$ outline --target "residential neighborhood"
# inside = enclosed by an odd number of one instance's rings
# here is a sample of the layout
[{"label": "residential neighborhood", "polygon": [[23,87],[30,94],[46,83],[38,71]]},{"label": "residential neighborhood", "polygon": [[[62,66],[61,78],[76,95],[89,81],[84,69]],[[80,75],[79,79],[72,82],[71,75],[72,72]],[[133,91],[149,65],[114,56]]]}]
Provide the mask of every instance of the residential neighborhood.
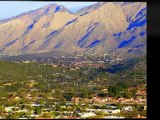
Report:
[{"label": "residential neighborhood", "polygon": [[[43,62],[34,60],[33,62],[29,60],[25,61],[0,62],[1,66],[0,70],[2,74],[0,78],[0,93],[1,91],[0,100],[0,117],[6,119],[25,119],[62,118],[70,119],[75,118],[138,118],[145,118],[147,109],[147,93],[145,72],[135,72],[141,69],[143,64],[140,59],[136,64],[139,64],[131,71],[127,71],[123,73],[120,72],[116,74],[111,73],[114,71],[119,70],[119,66],[113,65],[109,63],[109,61],[106,62],[107,57],[102,58],[102,59],[94,57],[88,58],[86,56],[81,58],[76,57],[74,58],[69,58],[63,57],[62,59],[58,58],[52,59],[55,61],[50,61]],[[133,61],[129,61],[128,64],[135,62]],[[119,61],[121,65],[120,68],[122,67],[122,63]]]}]

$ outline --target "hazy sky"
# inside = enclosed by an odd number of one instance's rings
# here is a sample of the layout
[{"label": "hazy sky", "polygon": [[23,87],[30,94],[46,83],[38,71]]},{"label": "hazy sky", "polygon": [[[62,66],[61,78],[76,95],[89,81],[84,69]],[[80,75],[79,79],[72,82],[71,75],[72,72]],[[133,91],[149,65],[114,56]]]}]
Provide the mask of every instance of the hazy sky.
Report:
[{"label": "hazy sky", "polygon": [[97,2],[55,2],[49,1],[51,2],[47,1],[49,2],[41,1],[42,2],[38,1],[39,2],[33,1],[26,1],[28,2],[24,1],[0,1],[0,20],[12,17],[24,12],[31,11],[29,10],[34,10],[44,6],[52,3],[56,3],[60,5],[63,5],[68,9],[73,12],[74,12],[85,6],[88,6]]}]

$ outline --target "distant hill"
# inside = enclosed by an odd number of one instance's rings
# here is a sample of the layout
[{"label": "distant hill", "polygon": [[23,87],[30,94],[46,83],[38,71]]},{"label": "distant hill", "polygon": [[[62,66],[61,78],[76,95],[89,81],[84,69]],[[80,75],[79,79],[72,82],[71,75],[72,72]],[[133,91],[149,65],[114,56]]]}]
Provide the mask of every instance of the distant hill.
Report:
[{"label": "distant hill", "polygon": [[29,54],[40,54],[53,55],[57,56],[58,54],[65,53],[66,55],[83,54],[92,54],[96,53],[100,56],[106,54],[106,53],[111,54],[119,55],[120,54],[125,57],[132,56],[141,56],[146,55],[146,25],[147,19],[146,14],[146,3],[142,2],[100,2],[84,8],[75,13],[72,13],[63,6],[60,6],[56,4],[53,4],[45,6],[36,10],[30,11],[8,19],[0,21],[0,56],[13,56]]}]

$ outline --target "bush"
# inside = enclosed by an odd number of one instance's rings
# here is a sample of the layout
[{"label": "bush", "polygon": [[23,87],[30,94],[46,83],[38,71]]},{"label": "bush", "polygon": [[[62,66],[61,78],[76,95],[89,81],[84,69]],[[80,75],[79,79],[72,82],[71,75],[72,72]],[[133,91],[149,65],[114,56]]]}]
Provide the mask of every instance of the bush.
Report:
[{"label": "bush", "polygon": [[47,118],[52,118],[53,115],[50,113],[43,113],[42,117]]}]

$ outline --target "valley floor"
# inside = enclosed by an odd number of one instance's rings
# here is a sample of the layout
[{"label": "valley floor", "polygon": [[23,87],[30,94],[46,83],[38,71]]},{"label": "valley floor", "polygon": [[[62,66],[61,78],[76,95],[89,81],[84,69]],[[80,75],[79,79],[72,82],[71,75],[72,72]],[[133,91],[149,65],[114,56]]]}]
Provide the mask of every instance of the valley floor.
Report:
[{"label": "valley floor", "polygon": [[146,77],[144,64],[143,60],[135,64],[133,68],[124,68],[128,71],[123,70],[119,72],[115,73],[109,73],[103,68],[107,68],[111,66],[105,62],[97,66],[98,63],[89,63],[89,67],[88,65],[82,66],[79,64],[70,65],[70,67],[62,65],[58,65],[51,63],[40,63],[28,61],[14,62],[8,62],[0,61],[0,112],[0,118],[15,119],[33,118],[37,119],[44,118],[64,118],[68,119],[75,118],[146,118],[147,103],[146,96],[147,96],[146,89]]}]

